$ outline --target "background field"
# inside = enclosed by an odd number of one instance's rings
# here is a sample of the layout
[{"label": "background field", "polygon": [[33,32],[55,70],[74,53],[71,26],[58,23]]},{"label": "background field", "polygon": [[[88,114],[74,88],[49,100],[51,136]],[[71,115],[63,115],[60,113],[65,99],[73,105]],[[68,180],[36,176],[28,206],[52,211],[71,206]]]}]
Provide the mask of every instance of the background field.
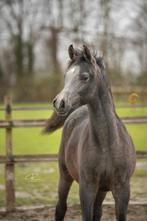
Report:
[{"label": "background field", "polygon": [[[16,193],[17,199],[16,204],[18,205],[55,204],[57,197],[57,191],[58,169],[57,163],[40,163],[38,164],[32,163],[28,164],[16,164]],[[15,154],[30,154],[57,153],[59,146],[61,134],[61,129],[55,133],[49,136],[41,134],[41,128],[19,128],[13,130],[13,146]],[[138,168],[132,180],[132,186],[133,192],[131,200],[135,200],[139,196],[142,200],[146,200],[147,196],[143,193],[147,191],[146,183],[147,172],[146,168],[142,169]],[[131,125],[126,125],[128,130],[131,135],[133,139],[135,144],[136,150],[147,150],[147,125],[145,124],[137,125],[133,124]],[[13,111],[13,119],[47,119],[51,115],[52,111],[49,107],[49,110],[43,111]],[[120,117],[131,116],[147,116],[147,108],[117,108],[117,112]],[[4,207],[5,192],[4,179],[4,166],[0,164],[0,207]],[[78,185],[74,183],[70,196],[69,204],[78,203]],[[0,155],[5,154],[5,132],[2,128],[0,131]],[[4,112],[0,112],[0,119],[4,119]],[[107,200],[111,199],[111,195],[108,195]],[[142,183],[143,188],[140,189],[140,183]],[[31,106],[28,104],[23,104],[23,106]],[[34,104],[34,106],[40,106],[40,104]],[[41,106],[47,106],[47,103]]]},{"label": "background field", "polygon": [[[49,136],[43,135],[41,133],[42,128],[18,128],[13,130],[13,143],[14,153],[17,154],[23,154],[27,153],[31,154],[38,153],[57,153],[60,141],[61,134],[61,130],[59,130],[55,133]],[[126,125],[128,130],[132,137],[135,144],[136,150],[146,150],[147,148],[147,125],[143,124],[139,125],[132,124],[134,125]],[[12,118],[15,119],[47,119],[51,115],[52,111],[49,106],[49,110],[41,111],[13,111]],[[117,112],[120,117],[131,116],[129,117],[138,116],[147,116],[147,108],[117,108]],[[4,154],[5,152],[5,132],[4,130],[0,130],[0,154]],[[0,112],[0,119],[4,119],[4,112]],[[23,106],[30,106],[26,104],[24,105],[23,103]],[[40,104],[35,104],[40,107]]]}]

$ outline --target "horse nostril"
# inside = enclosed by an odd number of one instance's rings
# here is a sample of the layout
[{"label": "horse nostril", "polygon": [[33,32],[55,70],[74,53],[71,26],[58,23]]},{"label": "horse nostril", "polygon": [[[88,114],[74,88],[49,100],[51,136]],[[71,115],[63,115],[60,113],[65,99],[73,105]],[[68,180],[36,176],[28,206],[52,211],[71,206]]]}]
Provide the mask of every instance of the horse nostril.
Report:
[{"label": "horse nostril", "polygon": [[59,108],[64,109],[65,107],[65,101],[63,99],[60,101],[60,105]]},{"label": "horse nostril", "polygon": [[53,103],[54,108],[55,107],[56,101],[58,99],[54,98]]},{"label": "horse nostril", "polygon": [[53,105],[56,110],[61,110],[62,112],[65,108],[65,103],[64,99],[59,100],[61,99],[57,97],[53,99]]}]

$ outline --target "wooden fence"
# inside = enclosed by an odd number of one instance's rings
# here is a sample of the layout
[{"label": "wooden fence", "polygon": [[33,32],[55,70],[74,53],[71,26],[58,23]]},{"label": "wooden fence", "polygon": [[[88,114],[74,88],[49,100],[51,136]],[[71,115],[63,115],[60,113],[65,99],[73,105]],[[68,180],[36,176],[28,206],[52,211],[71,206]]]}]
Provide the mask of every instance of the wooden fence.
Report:
[{"label": "wooden fence", "polygon": [[[57,161],[57,154],[53,154],[27,155],[14,155],[13,153],[12,140],[12,132],[13,128],[26,127],[42,127],[45,125],[46,119],[28,120],[13,120],[12,117],[12,110],[41,110],[41,108],[34,108],[36,107],[28,108],[12,108],[11,98],[7,96],[5,99],[5,109],[1,108],[0,110],[5,110],[5,120],[0,120],[0,129],[5,129],[6,133],[5,146],[6,152],[5,156],[0,156],[0,162],[1,164],[5,164],[5,184],[6,206],[6,210],[9,211],[13,211],[15,208],[15,165],[16,163],[33,162],[48,162]],[[123,122],[127,124],[140,124],[147,123],[147,117],[124,117],[126,118],[122,118]],[[137,153],[137,157],[140,158],[147,158],[147,152],[142,151],[138,152]]]}]

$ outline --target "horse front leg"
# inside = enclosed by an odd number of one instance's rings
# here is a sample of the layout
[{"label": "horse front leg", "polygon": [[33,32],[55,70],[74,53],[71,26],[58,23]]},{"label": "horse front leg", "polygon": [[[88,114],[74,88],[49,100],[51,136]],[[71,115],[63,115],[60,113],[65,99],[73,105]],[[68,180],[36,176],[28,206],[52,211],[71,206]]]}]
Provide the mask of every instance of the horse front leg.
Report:
[{"label": "horse front leg", "polygon": [[60,174],[60,176],[58,188],[58,202],[56,206],[55,217],[55,221],[63,221],[64,219],[65,214],[67,209],[67,199],[70,188],[73,181],[73,179],[69,176],[71,175],[67,174],[67,170],[65,173],[65,171],[61,171]]},{"label": "horse front leg", "polygon": [[84,181],[83,180],[80,184],[80,198],[82,214],[82,221],[92,221],[93,216],[94,204],[96,196],[97,190],[97,185],[94,183],[87,183]]},{"label": "horse front leg", "polygon": [[102,212],[102,204],[105,198],[107,192],[101,191],[99,190],[96,196],[95,202],[94,205],[93,217],[92,221],[100,221],[101,220]]},{"label": "horse front leg", "polygon": [[127,211],[129,201],[130,197],[130,185],[128,184],[124,184],[126,185],[121,186],[123,185],[116,185],[112,191],[113,196],[115,201],[115,208],[117,221],[126,221]]}]

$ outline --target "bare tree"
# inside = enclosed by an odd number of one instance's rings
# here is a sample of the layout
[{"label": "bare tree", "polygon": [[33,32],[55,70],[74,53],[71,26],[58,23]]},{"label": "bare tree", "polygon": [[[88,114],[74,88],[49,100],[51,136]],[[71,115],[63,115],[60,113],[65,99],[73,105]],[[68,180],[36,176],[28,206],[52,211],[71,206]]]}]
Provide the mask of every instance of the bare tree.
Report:
[{"label": "bare tree", "polygon": [[[49,58],[51,66],[50,67],[50,73],[51,71],[56,84],[59,85],[62,80],[62,69],[60,63],[59,57],[59,53],[63,44],[61,45],[61,38],[67,39],[67,37],[73,41],[77,43],[79,40],[85,41],[81,39],[83,34],[82,32],[84,27],[83,20],[83,16],[85,20],[86,19],[85,10],[85,0],[83,1],[78,0],[74,1],[62,0],[45,0],[43,1],[42,16],[42,21],[44,21],[42,25],[42,29],[44,33],[42,33],[42,36],[46,36],[46,46],[48,47],[49,53]],[[56,86],[57,90],[60,90],[57,88]]]},{"label": "bare tree", "polygon": [[49,63],[51,64],[50,67],[50,71],[52,74],[55,81],[54,83],[59,85],[62,76],[61,74],[62,72],[58,56],[60,44],[59,46],[59,40],[60,34],[62,30],[63,22],[63,4],[61,0],[51,1],[53,0],[44,0],[42,3],[42,19],[43,23],[42,24],[41,29],[43,32],[44,37],[45,35],[45,45],[48,49],[49,53]]},{"label": "bare tree", "polygon": [[136,38],[137,41],[139,42],[138,55],[140,61],[141,67],[141,71],[143,75],[146,72],[147,75],[147,42],[147,2],[146,0],[142,0],[137,3],[139,4],[136,4],[137,10],[137,14],[134,20],[133,21],[133,25]]},{"label": "bare tree", "polygon": [[14,56],[14,64],[15,68],[14,72],[16,73],[17,79],[21,78],[23,76],[28,73],[30,74],[33,73],[34,65],[34,50],[36,38],[35,33],[33,22],[35,18],[35,16],[36,10],[33,14],[33,10],[35,6],[30,1],[18,0],[3,0],[1,4],[0,10],[0,14],[1,22],[3,22],[4,26],[4,33],[7,33],[8,38],[7,40],[7,44],[9,44],[13,50],[13,52],[10,56]]}]

